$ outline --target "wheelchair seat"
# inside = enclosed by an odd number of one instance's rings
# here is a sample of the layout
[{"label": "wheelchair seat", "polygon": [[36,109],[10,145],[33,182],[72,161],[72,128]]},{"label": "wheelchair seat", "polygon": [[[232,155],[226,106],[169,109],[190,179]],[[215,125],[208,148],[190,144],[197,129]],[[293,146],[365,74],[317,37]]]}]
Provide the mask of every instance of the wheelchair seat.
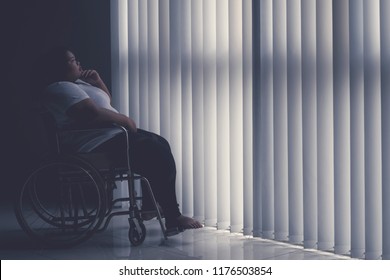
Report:
[{"label": "wheelchair seat", "polygon": [[[104,127],[86,129],[82,128],[68,128],[64,130],[58,130],[50,113],[44,110],[41,114],[49,139],[49,145],[48,152],[38,166],[34,167],[18,193],[15,205],[15,214],[22,229],[31,237],[45,245],[52,247],[67,247],[75,245],[88,239],[98,232],[105,230],[113,216],[128,215],[129,229],[128,235],[130,243],[134,246],[142,244],[146,236],[146,230],[142,216],[141,206],[142,196],[135,194],[135,180],[141,180],[154,205],[156,215],[161,227],[164,238],[167,239],[166,229],[163,223],[160,211],[147,178],[133,173],[130,166],[128,133],[125,128],[115,125],[108,125]],[[111,151],[95,152],[88,149],[73,151],[66,148],[61,140],[64,135],[71,135],[87,133],[105,133],[112,129],[116,130],[116,134],[123,139],[122,153],[114,155]],[[113,191],[118,181],[127,181],[129,196],[116,199],[113,198]],[[118,210],[113,206],[122,202],[128,202],[129,208],[125,210]]]}]

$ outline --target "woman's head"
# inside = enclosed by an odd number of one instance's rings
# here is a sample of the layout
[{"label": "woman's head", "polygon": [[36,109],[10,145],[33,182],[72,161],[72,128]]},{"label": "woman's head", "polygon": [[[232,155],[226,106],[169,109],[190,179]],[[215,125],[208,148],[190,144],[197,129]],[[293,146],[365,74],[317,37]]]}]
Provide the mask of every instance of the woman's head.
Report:
[{"label": "woman's head", "polygon": [[44,75],[45,84],[47,85],[54,82],[63,81],[74,81],[78,79],[81,75],[82,68],[81,68],[80,64],[76,59],[75,55],[68,48],[62,47],[54,47],[44,55],[42,63],[43,70],[41,74]]}]

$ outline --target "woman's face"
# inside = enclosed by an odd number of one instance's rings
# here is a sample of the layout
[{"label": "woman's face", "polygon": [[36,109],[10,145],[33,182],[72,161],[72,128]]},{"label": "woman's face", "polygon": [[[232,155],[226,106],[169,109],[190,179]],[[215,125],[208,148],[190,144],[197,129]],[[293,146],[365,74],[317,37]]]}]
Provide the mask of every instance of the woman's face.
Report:
[{"label": "woman's face", "polygon": [[75,56],[72,52],[68,51],[67,50],[66,56],[67,60],[66,69],[66,76],[67,80],[72,81],[74,81],[80,78],[81,77],[82,69],[82,68],[79,61],[77,61]]}]

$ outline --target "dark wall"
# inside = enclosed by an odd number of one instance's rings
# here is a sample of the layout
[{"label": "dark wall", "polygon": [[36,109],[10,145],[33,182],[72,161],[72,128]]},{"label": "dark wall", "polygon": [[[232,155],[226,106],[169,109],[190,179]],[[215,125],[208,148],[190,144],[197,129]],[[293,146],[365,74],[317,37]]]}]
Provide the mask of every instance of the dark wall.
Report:
[{"label": "dark wall", "polygon": [[81,62],[84,68],[93,68],[97,70],[109,88],[111,83],[110,52],[110,0],[74,0],[72,7],[72,15],[73,15],[71,41],[70,46],[74,51]]},{"label": "dark wall", "polygon": [[31,74],[39,63],[37,57],[51,47],[57,45],[69,46],[81,61],[85,68],[92,68],[97,69],[110,88],[110,5],[108,0],[15,0],[1,5],[2,66],[3,70],[1,76],[2,80],[1,95],[2,100],[1,121],[2,132],[1,151],[1,163],[2,161],[0,188],[0,200],[9,199],[14,189],[22,183],[28,171],[40,157],[45,150],[47,145],[45,141],[42,124],[36,112],[34,102],[35,98],[34,93],[31,89]]}]

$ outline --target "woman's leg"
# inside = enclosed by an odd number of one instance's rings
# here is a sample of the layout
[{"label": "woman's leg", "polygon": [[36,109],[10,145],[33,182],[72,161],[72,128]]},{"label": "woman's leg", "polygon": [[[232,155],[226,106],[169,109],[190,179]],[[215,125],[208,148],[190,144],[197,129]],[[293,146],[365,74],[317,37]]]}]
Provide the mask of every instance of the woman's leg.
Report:
[{"label": "woman's leg", "polygon": [[131,140],[130,156],[131,160],[131,165],[134,172],[146,177],[149,181],[152,187],[153,192],[163,211],[167,224],[174,224],[176,220],[181,214],[179,210],[176,195],[175,183],[176,179],[176,169],[175,162],[168,143],[165,139],[158,135],[141,130],[139,130],[135,136]]},{"label": "woman's leg", "polygon": [[[132,171],[147,178],[151,184],[152,189],[157,201],[162,207],[164,214],[167,228],[173,228],[177,226],[184,229],[193,228],[199,228],[203,226],[197,221],[191,218],[183,216],[180,213],[176,197],[175,180],[176,182],[176,168],[174,159],[168,142],[162,136],[139,129],[137,133],[130,136],[130,158]],[[101,145],[97,150],[104,151],[112,151],[116,154],[123,152],[122,150],[118,150],[122,145],[123,139],[116,137]]]}]

